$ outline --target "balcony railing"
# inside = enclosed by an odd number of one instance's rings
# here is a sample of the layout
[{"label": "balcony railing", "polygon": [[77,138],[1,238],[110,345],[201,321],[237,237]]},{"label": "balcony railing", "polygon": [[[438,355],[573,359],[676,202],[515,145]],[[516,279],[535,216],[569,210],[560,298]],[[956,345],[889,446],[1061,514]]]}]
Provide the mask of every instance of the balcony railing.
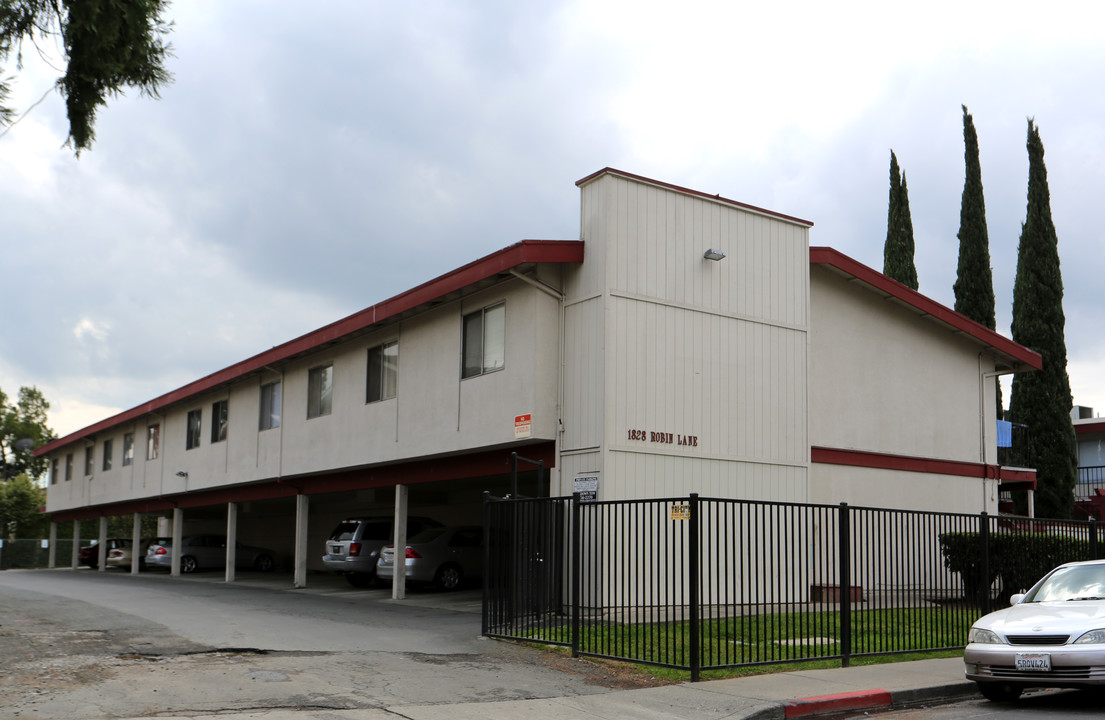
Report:
[{"label": "balcony railing", "polygon": [[[1020,423],[1010,423],[1011,430],[1007,438],[1003,438],[1002,434],[999,430],[997,454],[999,464],[1003,466],[1029,468],[1035,467],[1029,448],[1030,430],[1028,426]],[[1008,442],[1008,446],[1003,446],[1002,442]]]},{"label": "balcony railing", "polygon": [[1105,466],[1079,467],[1077,484],[1075,488],[1075,496],[1077,500],[1087,499],[1094,496],[1097,489],[1105,489]]}]

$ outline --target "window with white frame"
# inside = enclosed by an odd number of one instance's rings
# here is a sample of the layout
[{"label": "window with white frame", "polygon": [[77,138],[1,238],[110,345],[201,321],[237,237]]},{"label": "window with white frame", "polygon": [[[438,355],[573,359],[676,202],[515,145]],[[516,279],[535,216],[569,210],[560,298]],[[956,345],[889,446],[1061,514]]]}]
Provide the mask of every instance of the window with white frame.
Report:
[{"label": "window with white frame", "polygon": [[113,450],[113,439],[104,440],[103,447],[102,470],[106,472],[112,470]]},{"label": "window with white frame", "polygon": [[308,420],[330,414],[332,410],[333,376],[332,364],[310,368],[308,378]]},{"label": "window with white frame", "polygon": [[280,427],[281,419],[281,409],[282,393],[280,380],[261,385],[261,395],[259,429],[266,430]]},{"label": "window with white frame", "polygon": [[465,315],[463,321],[462,378],[468,378],[503,369],[505,362],[505,303],[499,303]]},{"label": "window with white frame", "polygon": [[153,460],[159,458],[160,432],[160,424],[155,424],[147,426],[147,452],[146,456],[147,460]]},{"label": "window with white frame", "polygon": [[392,341],[369,349],[367,365],[367,387],[366,402],[375,402],[396,397],[398,356],[399,350],[397,341]]},{"label": "window with white frame", "polygon": [[228,422],[228,400],[221,400],[213,403],[212,408],[211,433],[211,443],[215,443],[227,440]]},{"label": "window with white frame", "polygon": [[122,463],[123,466],[128,466],[133,463],[134,453],[134,432],[124,433],[123,440]]},{"label": "window with white frame", "polygon": [[200,446],[201,442],[202,412],[199,408],[188,412],[186,424],[186,449],[190,450]]},{"label": "window with white frame", "polygon": [[84,475],[88,477],[92,476],[94,472],[94,449],[92,445],[85,448]]}]

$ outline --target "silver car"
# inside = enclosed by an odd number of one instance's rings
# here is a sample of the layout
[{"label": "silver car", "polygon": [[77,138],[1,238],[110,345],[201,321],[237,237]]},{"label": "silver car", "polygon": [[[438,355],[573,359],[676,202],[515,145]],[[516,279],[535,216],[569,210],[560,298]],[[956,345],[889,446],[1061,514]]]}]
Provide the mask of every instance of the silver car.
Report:
[{"label": "silver car", "polygon": [[978,684],[980,692],[991,701],[1014,701],[1026,687],[1056,687],[1073,688],[1105,685],[1105,560],[1064,564],[1051,571],[1025,594],[1012,595],[1010,607],[991,613],[976,621],[969,633],[969,642],[964,651],[965,676]]},{"label": "silver car", "polygon": [[[180,552],[180,573],[190,573],[202,568],[216,569],[226,567],[226,537],[222,535],[207,534],[183,537]],[[251,569],[267,572],[275,568],[274,554],[269,550],[236,543],[236,568]],[[146,557],[146,567],[171,568],[172,546],[172,538],[160,538],[158,542],[152,544],[148,547]]]},{"label": "silver car", "polygon": [[[394,542],[392,517],[374,517],[352,518],[344,520],[335,527],[325,544],[326,553],[322,558],[325,569],[345,575],[348,582],[355,587],[369,587],[376,581],[378,553],[386,543]],[[427,517],[409,516],[407,520],[408,537],[432,527],[439,527],[443,524]]]},{"label": "silver car", "polygon": [[[411,537],[405,551],[406,578],[408,582],[431,584],[442,590],[454,590],[460,588],[467,579],[481,577],[483,564],[482,526],[457,526],[432,528]],[[377,574],[381,580],[389,580],[394,576],[395,560],[395,545],[387,545],[382,550],[377,566]]]}]

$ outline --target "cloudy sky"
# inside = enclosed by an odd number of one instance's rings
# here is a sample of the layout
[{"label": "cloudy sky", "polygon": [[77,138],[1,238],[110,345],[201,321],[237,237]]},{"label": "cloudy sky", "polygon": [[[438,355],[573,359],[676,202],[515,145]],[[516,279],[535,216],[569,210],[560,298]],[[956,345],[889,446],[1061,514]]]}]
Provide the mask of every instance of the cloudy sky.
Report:
[{"label": "cloudy sky", "polygon": [[9,300],[0,337],[0,387],[12,397],[20,385],[37,385],[51,402],[50,425],[61,436],[389,297],[518,240],[579,238],[578,179],[609,166],[812,220],[811,245],[829,245],[879,270],[886,230],[889,154],[893,148],[908,179],[921,291],[951,307],[963,176],[962,103],[973,113],[980,141],[999,331],[1008,336],[1020,225],[1026,212],[1026,119],[1034,116],[1043,138],[1065,287],[1066,336],[1074,401],[1105,413],[1105,334],[1100,316],[1105,247],[1098,208],[1105,189],[1105,7],[1092,3],[904,3],[572,2],[304,2],[247,0],[185,0],[172,7],[175,81],[157,102],[131,94],[114,100],[98,115],[96,144],[78,159],[63,146],[67,131],[62,99],[48,89],[58,73],[29,52],[22,73],[9,61],[2,73],[17,76],[12,103],[21,111],[47,96],[0,139],[0,241]]}]

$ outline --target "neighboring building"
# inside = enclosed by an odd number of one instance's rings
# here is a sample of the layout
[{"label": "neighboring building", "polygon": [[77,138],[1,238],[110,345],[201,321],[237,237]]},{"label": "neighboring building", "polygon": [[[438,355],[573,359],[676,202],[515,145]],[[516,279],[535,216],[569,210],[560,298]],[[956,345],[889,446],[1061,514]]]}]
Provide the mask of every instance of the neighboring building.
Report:
[{"label": "neighboring building", "polygon": [[1081,510],[1098,519],[1105,517],[1105,419],[1094,417],[1093,407],[1075,406],[1072,410],[1072,418],[1078,445],[1078,476],[1075,492],[1075,499]]},{"label": "neighboring building", "polygon": [[410,512],[458,522],[480,521],[482,491],[509,493],[511,452],[545,464],[542,479],[525,460],[517,489],[523,494],[569,494],[577,487],[597,487],[598,498],[712,496],[979,512],[996,511],[998,488],[1034,486],[1034,472],[1002,468],[996,460],[994,376],[1040,368],[1040,356],[829,248],[809,248],[807,221],[607,168],[581,180],[581,241],[523,241],[330,325],[241,362],[38,449],[52,467],[47,508],[57,522],[139,512],[171,517],[174,533],[228,530],[247,544],[267,546],[294,558],[295,582],[303,585],[308,569],[318,569],[327,532],[342,517]]}]

